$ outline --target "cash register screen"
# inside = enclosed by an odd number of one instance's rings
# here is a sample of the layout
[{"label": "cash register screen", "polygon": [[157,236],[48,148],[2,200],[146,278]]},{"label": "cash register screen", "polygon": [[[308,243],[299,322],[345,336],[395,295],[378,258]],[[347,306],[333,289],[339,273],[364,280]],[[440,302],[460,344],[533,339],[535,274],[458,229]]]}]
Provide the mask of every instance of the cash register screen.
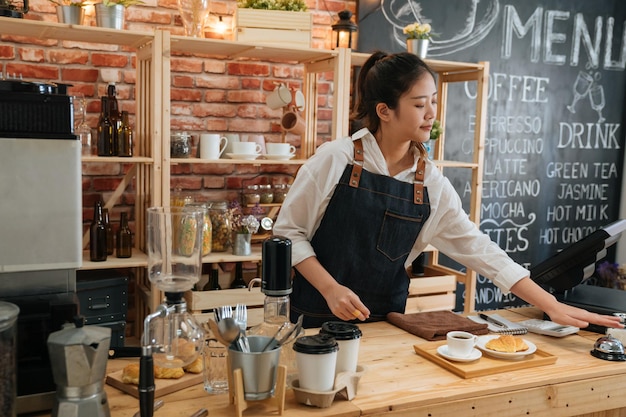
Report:
[{"label": "cash register screen", "polygon": [[562,250],[558,253],[530,269],[531,278],[542,287],[552,289],[559,292],[568,291],[594,274],[596,262],[604,258],[607,253],[606,249],[618,241],[622,233],[626,228],[626,220],[619,220],[596,231]]}]

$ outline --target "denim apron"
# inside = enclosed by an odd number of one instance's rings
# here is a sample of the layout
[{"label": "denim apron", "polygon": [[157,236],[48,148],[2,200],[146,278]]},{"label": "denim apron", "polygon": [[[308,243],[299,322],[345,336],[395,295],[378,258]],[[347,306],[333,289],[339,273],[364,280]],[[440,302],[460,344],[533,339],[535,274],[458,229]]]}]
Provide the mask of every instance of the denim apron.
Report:
[{"label": "denim apron", "polygon": [[[359,139],[354,141],[355,152],[353,164],[347,165],[336,187],[319,227],[311,240],[311,244],[321,265],[341,284],[350,288],[370,310],[370,321],[384,320],[388,312],[404,312],[408,295],[409,279],[404,264],[424,223],[430,215],[429,196],[423,184],[425,165],[423,158],[419,160],[413,184],[400,181],[388,176],[371,173],[363,169],[363,144]],[[323,296],[296,270],[290,299],[291,305],[290,319],[294,322],[304,313],[303,327],[320,327],[325,321],[340,320],[332,314]]]}]

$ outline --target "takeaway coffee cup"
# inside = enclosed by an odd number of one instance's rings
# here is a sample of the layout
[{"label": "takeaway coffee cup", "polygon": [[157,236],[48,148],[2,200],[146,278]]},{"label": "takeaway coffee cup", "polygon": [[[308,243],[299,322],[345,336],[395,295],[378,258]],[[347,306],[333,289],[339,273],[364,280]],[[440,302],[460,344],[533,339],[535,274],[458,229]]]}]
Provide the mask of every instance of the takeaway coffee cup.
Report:
[{"label": "takeaway coffee cup", "polygon": [[266,99],[266,103],[271,109],[275,110],[286,106],[290,104],[292,100],[292,96],[291,92],[287,86],[283,84],[279,84],[273,91],[267,95]]},{"label": "takeaway coffee cup", "polygon": [[461,331],[452,331],[447,333],[446,337],[447,341],[448,352],[451,356],[460,357],[467,357],[471,354],[473,350],[477,340],[477,336],[467,332]]},{"label": "takeaway coffee cup", "polygon": [[296,353],[296,361],[298,370],[299,382],[299,388],[313,391],[324,392],[332,390],[334,386],[335,371],[339,346],[335,339],[331,336],[324,334],[316,334],[318,335],[304,336],[299,338],[294,342],[293,349]]},{"label": "takeaway coffee cup", "polygon": [[200,157],[203,159],[207,159],[212,160],[219,159],[222,154],[226,148],[228,142],[227,138],[218,134],[201,134],[200,139]]},{"label": "takeaway coffee cup", "polygon": [[337,321],[323,322],[319,333],[331,336],[337,341],[339,349],[338,351],[335,374],[346,371],[355,372],[357,368],[360,341],[362,333],[357,325],[349,323]]},{"label": "takeaway coffee cup", "polygon": [[283,155],[287,156],[287,155],[291,156],[295,155],[296,150],[295,146],[291,145],[287,143],[265,143],[267,155]]},{"label": "takeaway coffee cup", "polygon": [[234,155],[250,155],[261,154],[262,148],[258,143],[252,142],[236,142],[232,144],[232,150]]}]

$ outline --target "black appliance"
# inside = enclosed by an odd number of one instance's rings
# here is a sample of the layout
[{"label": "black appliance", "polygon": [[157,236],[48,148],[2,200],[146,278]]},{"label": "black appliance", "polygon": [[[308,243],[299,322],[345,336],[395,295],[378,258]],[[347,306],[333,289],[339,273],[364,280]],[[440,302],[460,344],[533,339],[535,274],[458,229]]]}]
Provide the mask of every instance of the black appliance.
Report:
[{"label": "black appliance", "polygon": [[0,16],[15,18],[23,18],[23,15],[28,12],[29,8],[29,4],[28,0],[23,0],[23,4],[20,6],[15,4],[10,0],[0,0]]},{"label": "black appliance", "polygon": [[[601,228],[589,235],[567,247],[555,255],[538,264],[530,270],[531,278],[540,285],[550,292],[561,302],[600,314],[621,316],[623,324],[626,316],[626,291],[589,285],[585,281],[595,273],[596,263],[606,257],[608,248],[618,241],[626,228],[626,220],[622,219]],[[607,331],[605,327],[591,324],[586,330],[604,334]],[[549,319],[548,315],[544,315],[545,319]]]}]

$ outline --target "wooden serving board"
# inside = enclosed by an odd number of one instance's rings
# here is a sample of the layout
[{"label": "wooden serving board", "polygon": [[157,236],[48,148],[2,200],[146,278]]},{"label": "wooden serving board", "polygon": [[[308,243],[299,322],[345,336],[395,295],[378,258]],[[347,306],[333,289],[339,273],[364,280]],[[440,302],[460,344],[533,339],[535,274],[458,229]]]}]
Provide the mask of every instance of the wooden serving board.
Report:
[{"label": "wooden serving board", "polygon": [[455,362],[444,358],[437,353],[437,348],[447,342],[443,341],[429,342],[424,344],[414,345],[414,351],[418,354],[463,378],[471,378],[516,370],[553,364],[557,361],[557,357],[545,351],[538,349],[533,354],[526,356],[521,359],[510,360],[491,357],[483,352],[482,357],[475,361],[471,362]]},{"label": "wooden serving board", "polygon": [[[178,391],[180,390],[203,382],[203,374],[185,373],[185,375],[178,379],[155,379],[155,398]],[[137,398],[139,397],[138,386],[133,384],[127,384],[122,381],[122,370],[107,374],[106,383],[112,386]]]}]

